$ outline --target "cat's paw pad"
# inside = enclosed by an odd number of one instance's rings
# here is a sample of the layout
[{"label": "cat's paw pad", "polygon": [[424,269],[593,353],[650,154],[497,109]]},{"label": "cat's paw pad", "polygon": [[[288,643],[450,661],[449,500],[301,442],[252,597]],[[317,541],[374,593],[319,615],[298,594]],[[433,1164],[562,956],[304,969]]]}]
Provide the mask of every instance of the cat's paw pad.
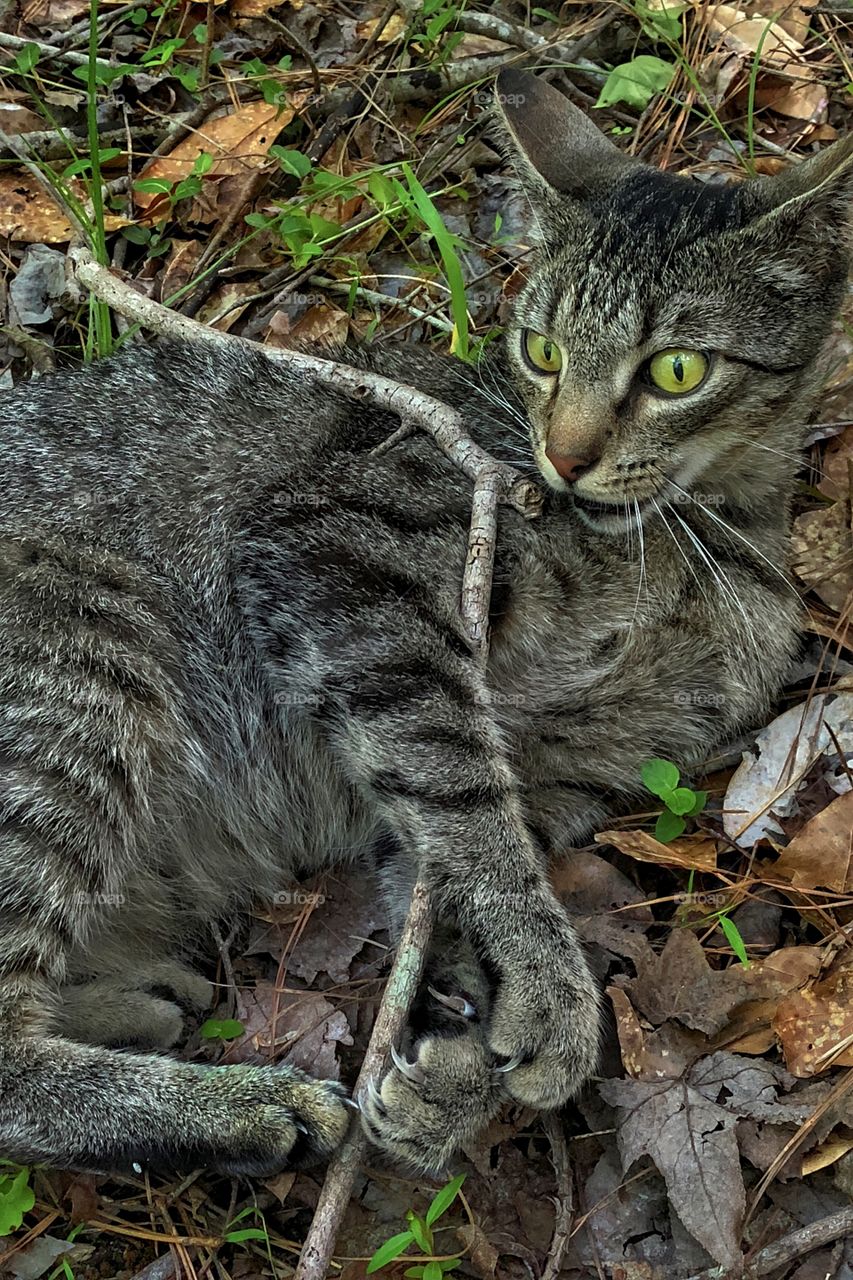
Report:
[{"label": "cat's paw pad", "polygon": [[494,1070],[493,1061],[480,1036],[472,1034],[455,1037],[428,1037],[418,1043],[414,1062],[394,1053],[394,1064],[378,1085],[373,1082],[360,1101],[363,1125],[369,1138],[392,1158],[418,1170],[433,1173],[441,1172],[463,1142],[485,1126],[498,1109],[503,1097],[502,1076]]},{"label": "cat's paw pad", "polygon": [[583,982],[573,968],[563,975],[556,966],[547,981],[533,982],[528,975],[516,982],[511,980],[501,985],[493,1008],[488,1035],[489,1048],[502,1059],[503,1080],[507,1091],[516,1101],[538,1109],[550,1109],[561,1105],[578,1091],[595,1069],[599,1052],[600,1018],[598,993],[591,979]]}]

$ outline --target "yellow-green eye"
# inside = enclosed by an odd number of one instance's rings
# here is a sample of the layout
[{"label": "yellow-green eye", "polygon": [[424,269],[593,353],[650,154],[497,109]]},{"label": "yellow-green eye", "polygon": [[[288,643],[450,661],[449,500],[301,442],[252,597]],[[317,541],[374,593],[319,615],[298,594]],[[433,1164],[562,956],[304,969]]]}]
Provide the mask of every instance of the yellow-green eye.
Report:
[{"label": "yellow-green eye", "polygon": [[655,387],[670,394],[682,394],[696,389],[703,381],[708,370],[708,358],[699,351],[676,348],[668,348],[656,353],[651,359],[648,366],[649,379]]},{"label": "yellow-green eye", "polygon": [[546,335],[529,330],[525,330],[523,340],[524,352],[528,361],[535,369],[544,373],[555,374],[562,368],[562,353],[557,344],[550,339]]}]

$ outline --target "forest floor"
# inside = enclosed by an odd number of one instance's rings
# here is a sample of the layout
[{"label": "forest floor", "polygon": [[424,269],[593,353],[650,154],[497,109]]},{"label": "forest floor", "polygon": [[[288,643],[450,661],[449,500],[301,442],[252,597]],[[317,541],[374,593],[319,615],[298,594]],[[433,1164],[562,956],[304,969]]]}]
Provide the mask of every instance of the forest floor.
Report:
[{"label": "forest floor", "polygon": [[[512,0],[493,6],[460,0],[141,0],[90,7],[86,0],[0,0],[0,388],[105,354],[128,338],[127,325],[69,287],[64,258],[73,236],[86,235],[97,257],[144,294],[208,324],[274,347],[364,337],[430,343],[470,360],[495,334],[524,273],[529,246],[524,199],[480,127],[495,69],[506,62],[551,72],[556,82],[626,148],[663,168],[721,182],[769,172],[828,143],[849,127],[853,71],[853,3],[758,0],[749,7],[643,0],[563,4],[557,11]],[[709,764],[694,816],[673,817],[675,777],[662,765],[649,773],[649,805],[554,871],[608,995],[609,1030],[599,1076],[555,1128],[524,1109],[509,1109],[459,1159],[466,1181],[435,1229],[442,1266],[427,1262],[416,1243],[382,1274],[436,1277],[458,1256],[458,1274],[475,1277],[664,1280],[747,1274],[790,1280],[853,1280],[850,1210],[853,1176],[853,704],[851,477],[853,472],[853,328],[840,321],[797,498],[793,567],[806,610],[806,646],[795,677],[754,752],[747,741]],[[291,1275],[322,1186],[322,1169],[252,1183],[216,1178],[96,1178],[0,1168],[0,1276],[242,1279]],[[374,887],[349,871],[284,893],[227,942],[218,976],[222,1001],[180,1051],[194,1061],[288,1061],[353,1084],[388,970],[389,943]],[[328,1274],[358,1280],[375,1250],[424,1210],[442,1183],[404,1177],[367,1153]]]}]

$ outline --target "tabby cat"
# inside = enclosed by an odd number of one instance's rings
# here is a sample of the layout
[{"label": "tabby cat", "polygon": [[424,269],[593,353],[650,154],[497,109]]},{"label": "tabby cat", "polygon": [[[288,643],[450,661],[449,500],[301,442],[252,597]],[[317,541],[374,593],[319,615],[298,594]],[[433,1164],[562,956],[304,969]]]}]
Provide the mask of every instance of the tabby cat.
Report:
[{"label": "tabby cat", "polygon": [[570,921],[548,885],[548,856],[580,841],[636,795],[642,762],[661,754],[690,770],[714,745],[764,718],[795,650],[799,611],[785,569],[795,459],[819,379],[817,361],[845,287],[853,138],[775,176],[719,186],[658,172],[623,154],[554,88],[522,72],[503,73],[497,114],[534,212],[539,254],[501,344],[475,369],[422,348],[352,350],[341,355],[462,407],[480,445],[548,482],[540,520],[502,511],[488,670],[480,671],[458,619],[471,487],[426,438],[412,437],[378,458],[369,451],[396,427],[393,418],[244,350],[138,345],[95,367],[22,386],[0,400],[3,475],[0,662],[0,1153],[17,1160],[96,1172],[151,1165],[261,1174],[332,1151],[349,1123],[342,1089],[292,1068],[194,1065],[161,1055],[180,1038],[183,1011],[210,1005],[210,986],[187,965],[216,922],[303,873],[359,857],[375,862],[397,927],[417,874],[426,877],[443,923],[406,1049],[362,1107],[373,1141],[410,1165],[435,1171],[510,1098],[541,1109],[560,1106],[596,1067],[600,999]]}]

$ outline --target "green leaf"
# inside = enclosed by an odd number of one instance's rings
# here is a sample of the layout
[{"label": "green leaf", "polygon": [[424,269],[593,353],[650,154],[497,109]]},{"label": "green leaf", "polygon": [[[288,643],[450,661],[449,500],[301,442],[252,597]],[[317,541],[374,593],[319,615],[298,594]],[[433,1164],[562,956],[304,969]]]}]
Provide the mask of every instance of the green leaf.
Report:
[{"label": "green leaf", "polygon": [[214,1039],[233,1040],[238,1038],[246,1032],[242,1023],[235,1019],[208,1019],[200,1028],[201,1038],[210,1040]]},{"label": "green leaf", "polygon": [[674,64],[652,55],[639,55],[629,62],[618,65],[610,72],[595,104],[598,109],[623,102],[640,110],[644,109],[655,94],[663,91],[671,82],[676,69]]},{"label": "green leaf", "polygon": [[461,1174],[453,1179],[437,1193],[429,1207],[425,1216],[426,1224],[431,1227],[447,1210],[456,1198],[465,1180],[466,1174]]},{"label": "green leaf", "polygon": [[419,1264],[406,1269],[403,1274],[403,1275],[411,1280],[422,1280],[424,1269],[423,1264]]},{"label": "green leaf", "polygon": [[431,1231],[425,1222],[416,1215],[413,1211],[409,1210],[405,1215],[418,1247],[423,1253],[430,1255],[434,1252],[434,1244]]},{"label": "green leaf", "polygon": [[31,42],[24,45],[24,47],[15,55],[14,62],[16,69],[22,74],[26,74],[32,70],[39,60],[41,54],[41,50],[37,44]]},{"label": "green leaf", "polygon": [[414,1239],[413,1232],[405,1231],[392,1237],[387,1241],[373,1254],[366,1268],[366,1273],[371,1274],[398,1258]]},{"label": "green leaf", "polygon": [[152,178],[148,179],[140,179],[134,183],[134,189],[143,193],[162,194],[171,194],[173,186],[172,182],[157,178]]},{"label": "green leaf", "polygon": [[192,34],[197,43],[201,45],[205,43],[207,36],[207,23],[198,23],[193,29]]},{"label": "green leaf", "polygon": [[690,814],[695,806],[696,794],[692,789],[682,786],[674,789],[666,796],[665,801],[668,809],[675,814],[680,816]]},{"label": "green leaf", "polygon": [[744,941],[734,921],[728,915],[720,915],[719,924],[728,942],[736,956],[744,968],[750,968],[750,963]]},{"label": "green leaf", "polygon": [[664,793],[669,793],[678,786],[680,774],[678,769],[672,762],[658,758],[653,758],[644,763],[641,769],[641,777],[644,784],[649,791],[660,798],[664,798]]},{"label": "green leaf", "polygon": [[416,177],[408,164],[404,162],[401,167],[418,212],[424,223],[433,236],[441,256],[451,295],[451,309],[454,325],[453,351],[463,359],[467,359],[469,351],[467,308],[467,299],[462,269],[456,249],[456,241],[447,228],[436,206]]},{"label": "green leaf", "polygon": [[202,176],[209,172],[213,164],[213,159],[212,154],[202,151],[197,157],[193,165],[192,174],[198,176]]},{"label": "green leaf", "polygon": [[682,834],[686,827],[685,819],[666,809],[657,819],[654,835],[661,843],[668,843]]},{"label": "green leaf", "polygon": [[637,0],[637,9],[644,32],[653,38],[659,37],[672,42],[678,42],[682,35],[681,15],[689,6],[681,0],[676,0],[672,3],[659,10],[653,10],[639,0]]},{"label": "green leaf", "polygon": [[707,803],[708,795],[707,791],[701,790],[694,793],[694,806],[688,811],[687,815],[692,817],[696,816],[703,811]]},{"label": "green leaf", "polygon": [[312,169],[312,162],[310,158],[297,150],[285,148],[274,144],[269,150],[271,155],[275,156],[283,171],[301,179],[307,175]]},{"label": "green leaf", "polygon": [[146,9],[142,7],[138,7],[130,12],[128,16],[129,20],[133,25],[138,27],[144,25],[148,17],[148,13]]},{"label": "green leaf", "polygon": [[121,235],[131,243],[139,245],[147,244],[151,237],[150,229],[141,225],[130,225],[122,228]]},{"label": "green leaf", "polygon": [[442,1280],[443,1276],[443,1272],[440,1264],[436,1261],[431,1261],[425,1265],[423,1273],[423,1280]]},{"label": "green leaf", "polygon": [[23,1167],[16,1174],[0,1178],[0,1237],[9,1235],[21,1226],[25,1213],[32,1209],[35,1203],[35,1195],[29,1184],[29,1169]]},{"label": "green leaf", "polygon": [[227,1242],[234,1243],[242,1243],[251,1240],[268,1240],[268,1234],[264,1230],[257,1228],[247,1228],[227,1233],[224,1238]]}]

